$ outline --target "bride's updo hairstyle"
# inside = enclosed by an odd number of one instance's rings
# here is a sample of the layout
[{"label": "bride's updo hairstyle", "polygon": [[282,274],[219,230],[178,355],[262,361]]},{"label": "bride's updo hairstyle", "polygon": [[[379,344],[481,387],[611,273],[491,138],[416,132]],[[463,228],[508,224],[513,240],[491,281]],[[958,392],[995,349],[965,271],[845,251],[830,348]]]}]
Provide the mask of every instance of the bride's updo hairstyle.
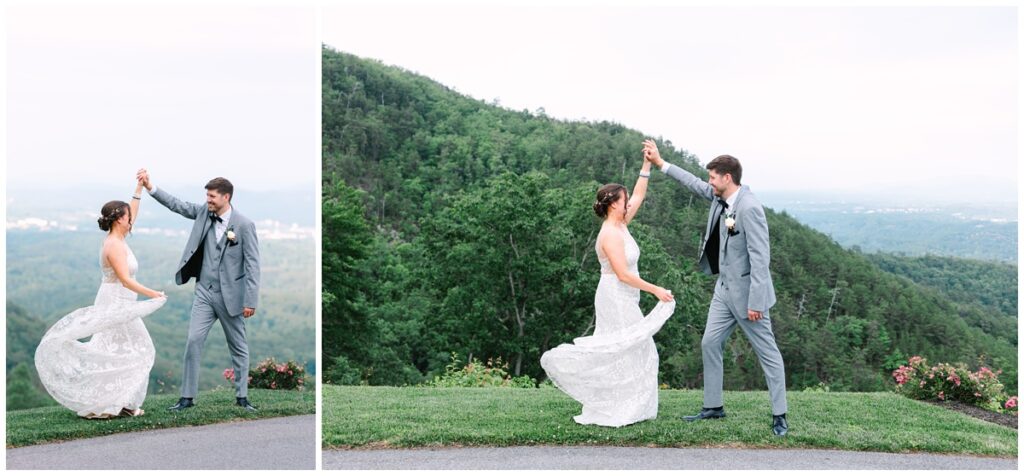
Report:
[{"label": "bride's updo hairstyle", "polygon": [[593,205],[594,210],[598,217],[605,218],[607,217],[607,212],[610,205],[615,202],[626,189],[623,185],[613,183],[602,186],[598,191],[596,200]]},{"label": "bride's updo hairstyle", "polygon": [[129,206],[126,202],[115,200],[106,203],[101,209],[101,215],[97,221],[100,229],[107,232],[111,230],[113,223],[126,214],[130,214],[130,210]]}]

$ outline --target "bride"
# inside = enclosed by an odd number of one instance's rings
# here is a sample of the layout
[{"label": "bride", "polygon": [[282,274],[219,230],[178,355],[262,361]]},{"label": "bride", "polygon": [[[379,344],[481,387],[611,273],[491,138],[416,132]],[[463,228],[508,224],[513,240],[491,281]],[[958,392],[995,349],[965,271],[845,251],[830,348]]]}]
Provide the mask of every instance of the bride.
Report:
[{"label": "bride", "polygon": [[[658,356],[652,337],[673,313],[675,304],[671,291],[651,284],[640,278],[637,265],[640,251],[627,227],[644,200],[651,164],[645,159],[631,199],[622,185],[608,184],[599,189],[594,207],[596,214],[604,219],[595,247],[601,266],[601,276],[595,296],[596,323],[593,336],[576,338],[572,344],[563,344],[546,352],[541,358],[541,365],[556,386],[583,405],[582,413],[574,417],[576,423],[618,427],[657,417],[658,404]],[[640,291],[650,292],[660,301],[645,318],[639,306]]]},{"label": "bride", "polygon": [[[141,407],[146,395],[150,371],[154,362],[155,353],[152,341],[141,318],[160,308],[167,301],[164,293],[152,290],[138,283],[134,277],[138,269],[138,262],[125,240],[138,213],[142,185],[140,181],[130,204],[120,201],[111,201],[103,206],[98,223],[101,230],[108,232],[100,253],[102,280],[93,305],[75,310],[58,321],[45,334],[35,352],[35,364],[41,381],[48,392],[56,401],[85,418],[102,419],[118,416],[140,416],[144,413]],[[137,293],[153,299],[137,302]],[[92,337],[86,342],[80,341]]]}]

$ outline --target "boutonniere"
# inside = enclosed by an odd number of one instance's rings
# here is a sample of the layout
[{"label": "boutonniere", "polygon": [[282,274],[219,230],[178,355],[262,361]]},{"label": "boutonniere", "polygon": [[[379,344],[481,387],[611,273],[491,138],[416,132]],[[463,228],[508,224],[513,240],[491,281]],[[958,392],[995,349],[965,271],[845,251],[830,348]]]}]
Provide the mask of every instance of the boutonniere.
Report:
[{"label": "boutonniere", "polygon": [[237,237],[235,233],[232,228],[226,231],[226,236],[228,241],[232,243],[236,243],[237,241]]},{"label": "boutonniere", "polygon": [[729,235],[732,236],[739,234],[739,232],[735,230],[736,222],[736,215],[734,211],[733,213],[726,215],[725,222]]}]

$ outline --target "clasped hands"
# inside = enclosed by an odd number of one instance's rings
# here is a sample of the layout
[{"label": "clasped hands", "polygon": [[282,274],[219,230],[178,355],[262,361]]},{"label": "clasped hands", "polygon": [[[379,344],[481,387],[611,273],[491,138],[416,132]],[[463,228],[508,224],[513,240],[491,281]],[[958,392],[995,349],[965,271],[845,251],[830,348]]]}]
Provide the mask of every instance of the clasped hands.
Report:
[{"label": "clasped hands", "polygon": [[652,139],[648,139],[644,141],[642,149],[644,160],[652,163],[655,167],[660,168],[664,165],[664,161],[661,157],[656,144]]}]

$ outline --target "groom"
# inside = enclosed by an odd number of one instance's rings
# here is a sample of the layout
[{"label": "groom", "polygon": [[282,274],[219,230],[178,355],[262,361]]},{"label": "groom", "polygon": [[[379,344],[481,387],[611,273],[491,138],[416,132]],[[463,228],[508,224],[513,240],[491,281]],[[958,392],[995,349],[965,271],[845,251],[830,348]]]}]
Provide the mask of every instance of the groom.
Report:
[{"label": "groom", "polygon": [[706,165],[709,175],[707,184],[689,172],[663,161],[652,139],[644,143],[644,156],[654,165],[701,197],[711,201],[710,213],[700,252],[700,267],[708,275],[719,275],[710,307],[702,342],[704,373],[704,401],[702,411],[696,415],[683,417],[686,421],[722,418],[726,416],[723,404],[723,350],[726,340],[737,325],[744,331],[759,360],[767,381],[773,414],[772,430],[774,435],[783,436],[788,432],[784,363],[775,341],[768,310],[777,302],[769,268],[770,256],[768,228],[763,207],[747,186],[741,186],[742,167],[737,159],[728,155],[719,156]]},{"label": "groom", "polygon": [[215,321],[220,320],[232,358],[237,405],[250,412],[258,411],[247,400],[249,361],[244,321],[254,315],[258,299],[260,268],[259,248],[254,224],[231,206],[233,186],[228,180],[220,177],[209,180],[206,187],[206,205],[184,202],[153,185],[146,170],[141,168],[137,176],[151,196],[168,209],[194,221],[193,228],[175,275],[175,282],[181,286],[195,276],[196,284],[184,361],[183,378],[180,401],[168,410],[178,411],[194,406],[194,400],[197,392],[201,354],[208,333]]}]

